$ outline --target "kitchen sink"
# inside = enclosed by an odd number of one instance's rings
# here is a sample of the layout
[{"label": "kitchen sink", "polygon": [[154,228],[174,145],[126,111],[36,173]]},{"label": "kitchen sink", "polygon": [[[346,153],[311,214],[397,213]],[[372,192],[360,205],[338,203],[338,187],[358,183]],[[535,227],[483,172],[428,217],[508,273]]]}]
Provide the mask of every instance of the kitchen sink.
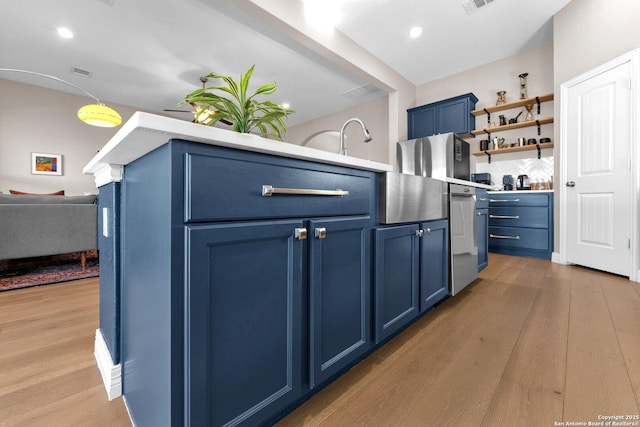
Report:
[{"label": "kitchen sink", "polygon": [[380,175],[380,202],[379,211],[381,223],[388,224],[423,221],[444,218],[448,218],[448,190],[447,183],[436,179],[394,172],[387,172]]}]

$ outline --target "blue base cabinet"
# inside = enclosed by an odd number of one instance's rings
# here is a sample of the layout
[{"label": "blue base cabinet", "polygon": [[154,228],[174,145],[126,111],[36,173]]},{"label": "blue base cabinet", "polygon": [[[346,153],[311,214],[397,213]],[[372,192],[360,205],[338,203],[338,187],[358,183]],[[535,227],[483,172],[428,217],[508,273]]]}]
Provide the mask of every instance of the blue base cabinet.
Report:
[{"label": "blue base cabinet", "polygon": [[370,271],[370,217],[355,217],[351,218],[334,218],[314,220],[310,221],[309,286],[309,300],[310,388],[316,387],[362,357],[371,348],[370,317],[371,292]]},{"label": "blue base cabinet", "polygon": [[485,208],[483,209],[476,209],[477,240],[478,248],[478,271],[481,271],[488,266],[489,238],[488,228],[489,210]]},{"label": "blue base cabinet", "polygon": [[499,193],[489,193],[490,204],[489,209],[489,251],[510,255],[527,256],[550,259],[553,251],[553,192],[523,192]]},{"label": "blue base cabinet", "polygon": [[303,241],[295,239],[295,230],[303,228],[303,221],[265,221],[261,222],[187,227],[188,264],[186,273],[187,317],[187,350],[188,358],[186,384],[188,395],[186,411],[190,425],[259,425],[283,410],[302,395],[302,333]]},{"label": "blue base cabinet", "polygon": [[432,307],[443,299],[448,295],[448,266],[449,246],[448,220],[439,220],[437,221],[432,221],[421,224],[422,236],[420,239],[420,311],[424,312]]},{"label": "blue base cabinet", "polygon": [[473,93],[469,93],[463,95],[432,103],[412,108],[407,110],[408,116],[408,138],[411,139],[429,136],[444,133],[453,132],[459,135],[470,135],[475,128],[475,117],[470,112],[474,110],[478,100]]},{"label": "blue base cabinet", "polygon": [[486,189],[476,188],[476,220],[478,252],[478,271],[481,271],[488,266],[489,238],[489,208],[489,197]]},{"label": "blue base cabinet", "polygon": [[422,313],[428,310],[448,295],[448,223],[445,219],[417,224],[411,224],[378,228],[374,232],[376,260],[374,276],[375,300],[375,309],[374,318],[376,343],[383,341],[411,323]]},{"label": "blue base cabinet", "polygon": [[375,229],[375,239],[376,263],[374,276],[375,298],[375,338],[377,343],[387,338],[417,318],[420,312],[419,307],[419,249],[418,234],[420,229],[418,223],[400,226]]},{"label": "blue base cabinet", "polygon": [[[371,349],[371,231],[377,220],[377,175],[371,172],[213,146],[186,141],[174,140],[125,166],[120,205],[121,270],[121,355],[123,391],[132,420],[138,426],[251,426],[271,424],[288,411],[365,356]],[[265,187],[349,191],[348,195],[281,194],[265,195]]]}]

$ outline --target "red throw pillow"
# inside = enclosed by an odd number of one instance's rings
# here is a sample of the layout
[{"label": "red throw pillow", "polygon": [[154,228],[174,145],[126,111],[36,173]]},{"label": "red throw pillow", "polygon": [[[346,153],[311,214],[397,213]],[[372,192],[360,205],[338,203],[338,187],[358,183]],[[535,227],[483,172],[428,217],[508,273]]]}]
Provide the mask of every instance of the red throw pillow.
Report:
[{"label": "red throw pillow", "polygon": [[66,191],[62,190],[51,193],[43,193],[45,194],[39,193],[31,193],[14,190],[9,190],[10,194],[19,195],[46,195],[57,196],[59,195],[64,196]]}]

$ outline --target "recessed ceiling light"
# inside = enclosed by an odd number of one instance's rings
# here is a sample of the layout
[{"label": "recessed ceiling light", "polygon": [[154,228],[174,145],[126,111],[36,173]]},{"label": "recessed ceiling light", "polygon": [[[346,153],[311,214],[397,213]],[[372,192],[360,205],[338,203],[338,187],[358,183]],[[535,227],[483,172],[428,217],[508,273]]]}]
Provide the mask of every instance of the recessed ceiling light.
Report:
[{"label": "recessed ceiling light", "polygon": [[74,37],[74,36],[71,30],[70,30],[67,28],[61,27],[56,29],[60,37],[67,39],[70,39]]},{"label": "recessed ceiling light", "polygon": [[420,37],[423,31],[424,30],[420,27],[416,26],[417,27],[412,27],[409,32],[410,37],[412,38],[416,38]]},{"label": "recessed ceiling light", "polygon": [[332,34],[336,25],[340,23],[342,18],[341,9],[344,0],[333,0],[329,1],[323,0],[303,0],[305,18],[308,23],[325,34]]},{"label": "recessed ceiling light", "polygon": [[290,108],[290,104],[285,102],[286,103],[282,103],[281,106],[281,107],[285,109],[289,109]]}]

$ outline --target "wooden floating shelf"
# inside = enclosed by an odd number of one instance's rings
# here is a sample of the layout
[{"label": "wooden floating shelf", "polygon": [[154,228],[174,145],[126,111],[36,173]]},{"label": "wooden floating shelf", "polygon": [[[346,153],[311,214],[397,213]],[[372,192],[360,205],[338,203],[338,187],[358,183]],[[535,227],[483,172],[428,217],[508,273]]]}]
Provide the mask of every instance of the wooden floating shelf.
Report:
[{"label": "wooden floating shelf", "polygon": [[490,127],[482,129],[476,129],[472,131],[472,134],[477,136],[480,135],[502,131],[504,131],[521,128],[535,126],[539,123],[541,125],[553,123],[553,117],[546,117],[536,120],[532,120],[514,123],[501,126]]},{"label": "wooden floating shelf", "polygon": [[[524,106],[528,104],[537,104],[536,96],[531,98],[521,99],[515,101],[502,104],[498,105],[494,105],[479,109],[473,110],[471,111],[471,115],[478,116],[489,113],[497,112]],[[540,103],[550,101],[554,99],[554,94],[550,93],[538,97],[540,101]]]},{"label": "wooden floating shelf", "polygon": [[512,152],[527,151],[538,150],[538,144],[540,149],[553,148],[555,143],[550,142],[548,143],[536,144],[520,146],[510,147],[500,149],[496,149],[483,151],[472,152],[472,155],[477,156],[483,156],[488,154],[492,155]]}]

